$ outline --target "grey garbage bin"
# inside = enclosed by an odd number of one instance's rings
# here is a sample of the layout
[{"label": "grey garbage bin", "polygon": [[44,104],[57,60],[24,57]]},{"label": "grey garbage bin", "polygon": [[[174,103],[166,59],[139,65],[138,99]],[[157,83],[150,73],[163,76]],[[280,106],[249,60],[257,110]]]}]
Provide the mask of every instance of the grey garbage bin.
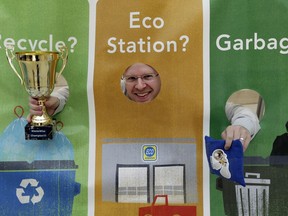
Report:
[{"label": "grey garbage bin", "polygon": [[230,216],[280,216],[287,215],[288,211],[287,201],[288,203],[288,194],[284,183],[288,178],[288,156],[283,157],[272,157],[264,159],[257,157],[247,157],[244,161],[244,167],[246,187],[244,187],[238,184],[223,178],[217,178],[216,183],[216,188],[222,192],[225,215]]},{"label": "grey garbage bin", "polygon": [[245,175],[245,180],[246,186],[244,187],[241,185],[235,185],[236,199],[237,207],[239,216],[255,216],[268,216],[269,214],[269,191],[270,179],[261,179],[260,177],[260,173],[252,173],[246,172]]}]

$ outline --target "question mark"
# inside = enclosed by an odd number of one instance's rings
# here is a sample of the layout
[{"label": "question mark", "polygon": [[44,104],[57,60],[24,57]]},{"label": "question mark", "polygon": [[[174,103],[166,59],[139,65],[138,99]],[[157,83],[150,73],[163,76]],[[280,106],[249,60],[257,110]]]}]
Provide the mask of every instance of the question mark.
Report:
[{"label": "question mark", "polygon": [[73,54],[74,51],[74,48],[77,43],[77,41],[76,37],[69,37],[68,40],[68,42],[72,41],[71,48],[70,46],[70,50]]},{"label": "question mark", "polygon": [[180,41],[184,40],[183,45],[182,51],[185,52],[186,50],[186,46],[189,41],[189,37],[186,35],[182,35],[179,39]]}]

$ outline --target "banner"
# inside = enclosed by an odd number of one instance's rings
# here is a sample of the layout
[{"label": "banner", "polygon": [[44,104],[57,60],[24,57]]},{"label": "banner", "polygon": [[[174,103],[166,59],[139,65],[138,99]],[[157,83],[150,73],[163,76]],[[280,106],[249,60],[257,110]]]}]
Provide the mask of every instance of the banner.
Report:
[{"label": "banner", "polygon": [[[27,0],[22,2],[4,1],[0,2],[0,59],[1,83],[0,100],[0,214],[9,216],[20,215],[76,215],[110,215],[152,216],[161,215],[195,215],[199,216],[240,215],[285,215],[287,196],[282,183],[287,177],[287,138],[286,101],[287,36],[285,29],[287,5],[283,0],[229,2],[221,0],[145,1],[88,0],[36,1]],[[237,166],[227,159],[231,152],[215,151],[215,158],[207,158],[205,141],[216,139],[219,145],[223,145],[221,134],[231,122],[224,113],[230,103],[245,108],[255,113],[260,121],[261,130],[254,134],[246,151],[237,152],[238,162]],[[35,114],[30,124],[30,112],[33,112],[32,98],[49,113],[49,104],[44,104],[55,96],[60,102],[54,110],[58,111],[44,119],[50,122],[36,125]],[[243,183],[236,182],[230,175],[237,172],[230,167],[238,167],[237,176],[243,177]],[[217,172],[209,172],[213,168],[212,159],[216,160]],[[242,149],[241,141],[237,140],[239,145],[231,149]],[[226,169],[220,171],[219,164]]]},{"label": "banner", "polygon": [[258,93],[257,98],[252,94],[245,96],[247,105],[249,100],[250,106],[261,108],[260,123],[261,129],[253,139],[244,155],[244,173],[247,184],[246,188],[239,188],[234,184],[224,181],[221,188],[219,188],[219,179],[213,175],[210,182],[211,190],[211,215],[281,215],[286,214],[287,210],[283,202],[287,202],[287,195],[283,193],[282,181],[286,178],[284,169],[287,165],[285,157],[272,158],[276,156],[288,154],[285,150],[285,141],[283,145],[273,144],[277,137],[287,132],[285,127],[287,120],[287,93],[286,84],[287,63],[286,59],[287,51],[287,34],[284,26],[287,19],[286,13],[287,3],[283,1],[252,1],[230,2],[220,1],[210,1],[210,45],[211,51],[210,55],[211,101],[211,117],[210,121],[211,135],[218,138],[229,122],[225,117],[224,106],[229,97],[234,93],[243,89],[250,89]]},{"label": "banner", "polygon": [[[152,1],[146,2],[120,1],[99,1],[96,6],[96,32],[94,82],[94,90],[96,125],[96,188],[95,192],[96,204],[95,209],[96,215],[110,215],[114,214],[137,215],[140,207],[147,206],[157,194],[169,193],[170,202],[188,204],[196,207],[200,215],[203,207],[202,176],[202,115],[203,111],[202,58],[202,32],[201,1],[187,1],[180,5],[173,1]],[[144,79],[145,83],[134,77],[141,74],[140,70],[144,70],[157,76],[152,80]],[[129,210],[125,208],[129,202]]]},{"label": "banner", "polygon": [[[87,215],[88,209],[88,178],[89,126],[87,91],[89,26],[89,3],[85,1],[28,1],[23,2],[13,1],[2,1],[0,9],[1,13],[0,19],[1,33],[0,31],[1,84],[0,101],[1,99],[0,117],[1,175],[0,215]],[[48,141],[34,140],[25,140],[24,130],[29,112],[29,94],[8,63],[6,55],[6,47],[14,46],[14,52],[26,52],[34,50],[49,52],[60,52],[59,48],[64,45],[68,48],[68,62],[62,74],[68,82],[70,95],[63,111],[53,117],[59,122],[63,122],[59,124],[53,136],[53,140]],[[22,75],[17,61],[13,58],[13,63],[16,69]],[[58,73],[62,64],[60,59],[56,69]]]}]

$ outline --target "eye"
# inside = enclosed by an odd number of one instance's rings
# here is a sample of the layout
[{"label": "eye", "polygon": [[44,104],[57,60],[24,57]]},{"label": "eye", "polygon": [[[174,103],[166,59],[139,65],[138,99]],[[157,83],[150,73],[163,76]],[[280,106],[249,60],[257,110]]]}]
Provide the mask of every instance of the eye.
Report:
[{"label": "eye", "polygon": [[145,80],[150,80],[154,78],[154,75],[152,74],[146,74],[145,76],[144,74],[142,78]]},{"label": "eye", "polygon": [[126,81],[131,82],[133,82],[137,80],[137,77],[133,76],[129,76],[131,77],[126,77]]}]

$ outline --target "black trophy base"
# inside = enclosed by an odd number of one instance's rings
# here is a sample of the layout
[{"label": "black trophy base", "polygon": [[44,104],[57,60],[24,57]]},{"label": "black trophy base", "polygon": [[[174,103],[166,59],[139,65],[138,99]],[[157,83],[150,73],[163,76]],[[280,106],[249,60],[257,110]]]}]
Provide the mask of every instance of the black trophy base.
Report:
[{"label": "black trophy base", "polygon": [[39,126],[34,126],[29,123],[25,126],[25,139],[28,140],[46,140],[53,139],[53,125]]}]

